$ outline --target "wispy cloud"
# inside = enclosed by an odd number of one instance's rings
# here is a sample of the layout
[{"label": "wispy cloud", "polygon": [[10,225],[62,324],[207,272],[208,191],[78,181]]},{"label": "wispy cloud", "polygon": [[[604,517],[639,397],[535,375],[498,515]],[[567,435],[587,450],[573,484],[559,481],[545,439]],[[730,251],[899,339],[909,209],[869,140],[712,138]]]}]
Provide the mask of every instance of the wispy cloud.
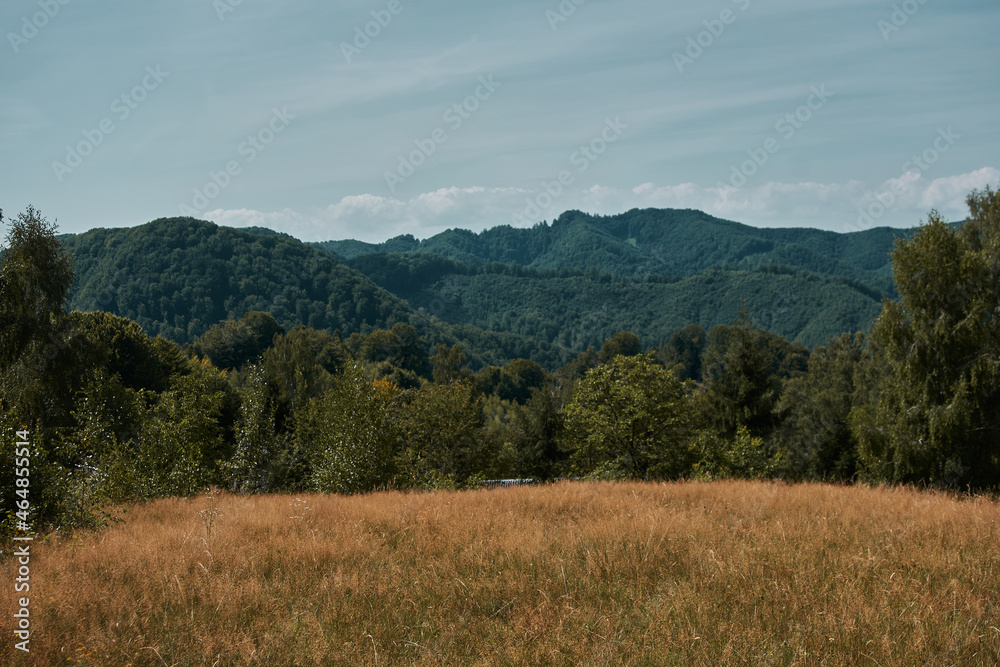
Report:
[{"label": "wispy cloud", "polygon": [[[967,173],[930,180],[916,171],[879,183],[848,182],[842,183],[791,183],[769,182],[753,187],[702,186],[692,183],[661,185],[650,182],[626,189],[597,185],[567,193],[560,201],[560,208],[547,212],[546,219],[553,219],[564,210],[575,208],[604,216],[635,208],[690,208],[703,210],[715,216],[761,226],[805,226],[848,232],[872,225],[859,220],[858,208],[866,205],[879,193],[889,191],[901,192],[876,223],[881,226],[916,226],[934,208],[953,221],[966,216],[965,198],[970,191],[1000,182],[1000,168],[986,167]],[[301,212],[290,209],[272,212],[244,209],[209,211],[206,218],[228,226],[266,226],[310,241],[351,238],[375,242],[408,232],[422,238],[456,226],[477,231],[496,225],[511,224],[511,216],[522,212],[525,198],[533,193],[520,188],[450,187],[424,193],[405,199],[369,194],[348,196],[324,208]]]}]

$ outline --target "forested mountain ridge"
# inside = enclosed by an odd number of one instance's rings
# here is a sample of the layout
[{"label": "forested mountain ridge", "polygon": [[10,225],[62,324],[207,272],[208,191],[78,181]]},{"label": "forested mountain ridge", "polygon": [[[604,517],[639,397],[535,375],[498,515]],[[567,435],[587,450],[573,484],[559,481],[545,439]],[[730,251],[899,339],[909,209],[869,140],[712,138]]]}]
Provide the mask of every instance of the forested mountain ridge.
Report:
[{"label": "forested mountain ridge", "polygon": [[135,320],[149,336],[161,335],[178,343],[191,343],[219,321],[239,318],[251,311],[266,311],[287,329],[299,324],[348,335],[404,323],[414,325],[429,345],[463,343],[473,366],[504,362],[522,355],[550,366],[564,363],[572,356],[569,350],[553,350],[549,345],[515,335],[482,331],[470,325],[457,330],[446,324],[415,312],[408,304],[322,250],[286,235],[263,229],[239,230],[189,218],[159,219],[134,228],[95,229],[79,235],[60,235],[59,242],[72,256],[76,278],[70,296],[69,307],[82,311],[103,310]]},{"label": "forested mountain ridge", "polygon": [[743,303],[759,326],[811,347],[841,333],[867,329],[877,316],[882,295],[895,296],[887,256],[896,235],[909,236],[910,230],[875,229],[846,235],[807,229],[758,229],[693,211],[647,209],[604,218],[568,211],[552,224],[526,229],[499,227],[478,233],[454,229],[423,241],[404,236],[376,245],[347,241],[310,244],[264,228],[236,230],[189,218],[160,219],[131,229],[97,229],[59,239],[74,257],[76,276],[70,307],[81,310],[106,310],[135,320],[150,334],[189,344],[220,320],[237,319],[249,311],[266,311],[287,329],[299,323],[348,335],[404,322],[415,325],[428,345],[463,343],[473,367],[527,357],[551,369],[621,330],[635,331],[647,346],[655,345],[691,322],[706,328],[733,321]]},{"label": "forested mountain ridge", "polygon": [[843,234],[807,228],[762,229],[716,218],[700,211],[671,209],[635,209],[615,216],[596,216],[569,210],[550,224],[541,223],[525,230],[503,225],[477,233],[455,228],[421,241],[407,234],[376,245],[352,240],[320,242],[320,246],[345,260],[378,253],[432,253],[473,265],[495,262],[538,268],[594,269],[622,276],[642,276],[648,274],[678,277],[692,276],[716,265],[746,269],[777,265],[829,276],[840,276],[859,281],[887,294],[894,294],[888,257],[896,237],[908,238],[913,232],[882,227]]},{"label": "forested mountain ridge", "polygon": [[362,255],[346,262],[384,288],[406,300],[412,306],[452,324],[470,324],[484,329],[509,332],[575,350],[597,346],[622,329],[637,333],[647,345],[668,339],[672,333],[693,322],[707,329],[734,321],[744,305],[758,326],[791,340],[812,347],[844,332],[867,330],[880,311],[881,295],[870,287],[844,278],[835,278],[787,269],[729,270],[714,268],[681,279],[657,276],[625,277],[593,271],[543,270],[493,263],[475,267],[429,253]]},{"label": "forested mountain ridge", "polygon": [[307,324],[322,329],[358,330],[409,319],[410,311],[407,305],[326,254],[290,237],[237,230],[189,218],[159,219],[134,228],[98,229],[59,240],[72,256],[77,279],[71,294],[71,307],[81,310],[105,310],[134,319],[151,335],[161,335],[179,342],[190,342],[215,323],[256,310],[269,312],[282,324]]}]

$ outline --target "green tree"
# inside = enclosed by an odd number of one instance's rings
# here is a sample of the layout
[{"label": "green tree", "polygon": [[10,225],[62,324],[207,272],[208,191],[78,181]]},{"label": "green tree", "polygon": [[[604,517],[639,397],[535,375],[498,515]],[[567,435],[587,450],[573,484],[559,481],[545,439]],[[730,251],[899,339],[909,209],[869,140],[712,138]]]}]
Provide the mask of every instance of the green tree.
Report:
[{"label": "green tree", "polygon": [[258,358],[271,346],[275,336],[284,333],[284,329],[269,313],[257,311],[247,312],[239,321],[227,320],[211,327],[195,342],[194,347],[196,354],[207,357],[217,367],[223,369],[238,369],[248,362]]},{"label": "green tree", "polygon": [[339,338],[322,331],[299,325],[283,336],[276,336],[271,347],[264,352],[262,359],[268,382],[277,387],[280,401],[287,406],[286,412],[293,412],[311,398],[321,395],[331,386],[331,377],[345,367],[348,355]]},{"label": "green tree", "polygon": [[1000,483],[1000,333],[1000,194],[988,187],[967,197],[971,215],[960,229],[952,228],[935,211],[911,240],[898,240],[892,256],[894,278],[900,295],[899,302],[886,301],[873,331],[873,359],[864,369],[871,385],[865,401],[859,401],[850,415],[865,473],[872,478],[896,482],[925,482],[938,485],[986,488]]},{"label": "green tree", "polygon": [[815,348],[809,358],[807,373],[789,380],[784,386],[777,412],[788,415],[777,434],[782,447],[788,454],[788,470],[792,475],[809,479],[849,481],[854,477],[857,465],[857,442],[851,430],[849,418],[856,392],[855,382],[860,364],[867,354],[866,337],[860,333],[843,335],[830,341],[827,346]]},{"label": "green tree", "polygon": [[170,375],[177,367],[174,355],[179,356],[179,350],[168,352],[171,343],[163,339],[157,344],[145,334],[139,325],[125,318],[101,311],[86,313],[71,312],[71,328],[75,335],[83,336],[90,347],[88,366],[99,367],[118,378],[124,386],[134,389],[147,389],[158,392],[166,390],[169,384]]},{"label": "green tree", "polygon": [[609,363],[590,370],[578,386],[563,416],[573,472],[582,475],[593,474],[633,478],[676,478],[688,470],[692,411],[682,382],[654,361],[652,354],[635,356],[616,356]]},{"label": "green tree", "polygon": [[517,476],[548,480],[560,475],[568,453],[560,446],[564,425],[554,390],[547,385],[534,390],[526,404],[515,406],[510,430],[512,434],[515,454],[514,466]]},{"label": "green tree", "polygon": [[432,365],[432,377],[434,382],[438,384],[447,384],[460,381],[469,376],[471,372],[466,367],[468,360],[462,349],[461,345],[457,344],[450,347],[439,343],[436,354],[429,358]]},{"label": "green tree", "polygon": [[410,372],[422,377],[427,376],[430,366],[425,342],[421,339],[412,325],[405,323],[397,323],[389,330],[378,329],[362,339],[359,348],[359,359],[373,363],[387,361],[397,368]]},{"label": "green tree", "polygon": [[658,356],[666,368],[673,369],[681,380],[701,381],[701,359],[706,343],[707,334],[703,328],[696,324],[691,324],[673,334]]},{"label": "green tree", "polygon": [[0,370],[8,368],[26,354],[39,354],[50,360],[54,358],[63,340],[65,317],[64,305],[74,278],[71,261],[55,237],[56,225],[49,223],[30,205],[26,211],[10,222],[0,272]]},{"label": "green tree", "polygon": [[383,380],[370,380],[359,365],[351,364],[337,378],[334,387],[322,396],[311,401],[302,420],[302,433],[297,435],[309,439],[307,445],[313,453],[313,464],[310,480],[311,487],[322,492],[345,493],[367,492],[390,483],[393,475],[393,452],[397,430],[397,412],[392,404],[399,390],[390,383]]},{"label": "green tree", "polygon": [[767,445],[762,438],[752,436],[748,428],[741,424],[732,435],[723,435],[711,430],[703,430],[699,435],[695,445],[698,460],[693,467],[693,472],[696,477],[704,479],[722,479],[726,478],[759,479],[770,477],[778,470],[781,462],[780,454]]},{"label": "green tree", "polygon": [[402,396],[401,440],[398,452],[399,482],[401,486],[424,488],[463,486],[476,477],[489,474],[491,462],[496,454],[494,443],[483,437],[483,395],[469,382],[444,385],[429,385],[418,390],[410,390]]},{"label": "green tree", "polygon": [[642,345],[638,336],[631,332],[627,331],[621,331],[613,336],[605,342],[600,351],[598,357],[600,363],[606,363],[618,355],[627,356],[635,356],[642,353]]},{"label": "green tree", "polygon": [[740,425],[746,426],[751,436],[767,438],[778,422],[776,410],[781,384],[775,370],[775,362],[768,350],[766,334],[753,326],[753,322],[745,311],[741,311],[739,320],[730,327],[719,325],[710,332],[702,366],[707,391],[705,395],[706,417],[722,436],[733,437]]},{"label": "green tree", "polygon": [[277,429],[279,402],[278,392],[274,384],[268,382],[267,376],[262,364],[254,364],[247,369],[247,376],[240,393],[240,412],[235,428],[235,443],[232,457],[224,463],[225,476],[229,486],[234,491],[263,493],[272,489],[279,456],[282,442]]}]

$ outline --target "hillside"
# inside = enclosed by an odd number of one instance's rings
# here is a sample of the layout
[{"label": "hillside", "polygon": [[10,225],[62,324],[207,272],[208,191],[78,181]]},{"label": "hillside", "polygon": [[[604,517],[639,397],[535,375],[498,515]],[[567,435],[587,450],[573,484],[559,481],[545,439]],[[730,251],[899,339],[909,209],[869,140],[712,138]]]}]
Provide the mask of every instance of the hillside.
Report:
[{"label": "hillside", "polygon": [[725,270],[713,268],[689,277],[676,279],[651,276],[639,278],[566,270],[539,270],[495,264],[476,267],[426,253],[365,255],[346,262],[413,306],[452,324],[468,324],[491,330],[505,331],[575,350],[602,343],[620,330],[634,331],[650,346],[692,322],[707,328],[733,322],[744,304],[758,326],[805,345],[814,346],[846,331],[866,330],[880,312],[880,293],[849,280],[790,270]]},{"label": "hillside", "polygon": [[191,343],[215,323],[256,310],[269,312],[287,329],[300,323],[346,335],[405,322],[414,325],[429,344],[464,344],[473,366],[503,362],[521,356],[555,367],[569,359],[571,353],[511,334],[485,332],[466,326],[459,334],[446,324],[416,313],[408,304],[321,250],[291,237],[261,229],[238,230],[188,218],[159,219],[134,228],[92,230],[84,234],[60,236],[60,241],[73,257],[76,280],[70,298],[70,307],[82,311],[103,310],[135,320],[150,335],[160,335],[180,343]]},{"label": "hillside", "polygon": [[524,229],[502,226],[475,233],[462,229],[449,230],[422,241],[406,234],[376,245],[352,240],[324,242],[318,245],[345,260],[378,253],[431,253],[476,266],[494,262],[537,268],[596,270],[622,276],[656,275],[678,277],[692,276],[716,265],[746,268],[778,265],[821,275],[850,278],[885,293],[893,294],[889,256],[895,237],[909,235],[911,231],[879,228],[844,234],[804,228],[762,229],[716,218],[700,211],[668,209],[636,209],[614,216],[595,216],[570,210],[551,223]]},{"label": "hillside", "polygon": [[100,229],[59,239],[73,255],[77,279],[69,305],[78,310],[106,310],[137,321],[147,333],[190,344],[216,322],[257,310],[269,312],[287,329],[300,323],[346,335],[408,321],[430,345],[462,343],[473,367],[524,357],[552,369],[625,328],[636,333],[648,347],[668,338],[675,331],[693,322],[707,329],[734,321],[743,303],[759,326],[811,347],[847,331],[866,330],[878,314],[882,295],[894,295],[887,255],[897,231],[884,228],[846,235],[807,229],[758,229],[692,211],[648,209],[603,218],[570,211],[554,222],[527,229],[500,227],[477,233],[453,229],[423,241],[404,235],[377,245],[345,240],[312,245],[264,228],[236,230],[189,218],[160,219],[131,229]]}]

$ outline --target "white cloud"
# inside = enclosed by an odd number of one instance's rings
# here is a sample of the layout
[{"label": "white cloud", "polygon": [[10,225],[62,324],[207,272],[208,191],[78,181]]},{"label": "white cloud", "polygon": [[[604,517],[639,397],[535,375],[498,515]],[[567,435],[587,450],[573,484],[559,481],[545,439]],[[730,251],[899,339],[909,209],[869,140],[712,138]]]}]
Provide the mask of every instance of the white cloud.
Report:
[{"label": "white cloud", "polygon": [[[661,185],[649,182],[627,189],[597,185],[581,190],[567,190],[541,213],[549,221],[570,208],[597,214],[609,215],[635,208],[695,208],[716,216],[758,226],[791,227],[813,227],[844,232],[875,226],[915,226],[925,219],[930,209],[935,207],[946,219],[961,220],[967,213],[965,198],[971,190],[1000,182],[1000,169],[985,167],[972,172],[929,180],[914,171],[875,185],[852,180],[845,183],[790,183],[768,182],[755,187],[703,186],[692,183]],[[528,201],[535,201],[540,193],[517,188],[451,187],[420,194],[406,200],[370,194],[351,195],[325,208],[302,213],[287,209],[270,213],[246,209],[210,211],[205,217],[220,224],[239,227],[255,225],[273,228],[306,240],[322,240],[352,238],[374,242],[407,232],[423,239],[453,226],[478,231],[501,224],[510,224],[512,216],[523,214]],[[872,212],[867,218],[860,214],[864,211]]]}]

